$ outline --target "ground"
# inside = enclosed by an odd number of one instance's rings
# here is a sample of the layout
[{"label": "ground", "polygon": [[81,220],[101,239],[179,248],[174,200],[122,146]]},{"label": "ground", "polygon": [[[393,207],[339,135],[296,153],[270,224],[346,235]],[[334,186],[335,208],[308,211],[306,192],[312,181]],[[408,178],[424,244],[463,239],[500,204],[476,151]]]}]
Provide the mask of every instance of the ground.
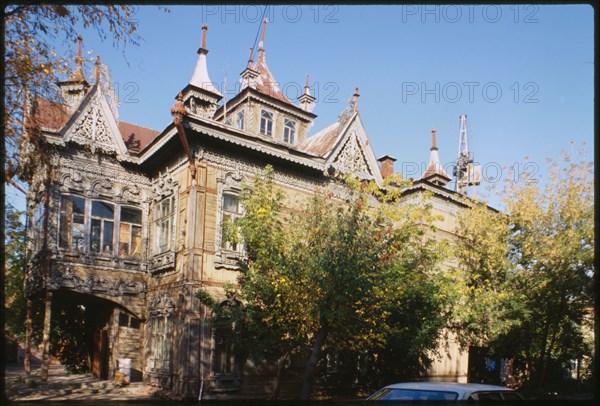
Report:
[{"label": "ground", "polygon": [[49,377],[47,383],[40,380],[41,363],[37,357],[32,357],[32,369],[30,377],[25,374],[22,363],[5,364],[5,397],[10,401],[31,401],[35,402],[44,401],[81,401],[86,403],[91,400],[95,401],[146,400],[151,401],[165,399],[166,393],[158,388],[147,385],[141,382],[133,382],[124,386],[116,384],[114,380],[101,380],[94,377],[91,373],[83,374],[69,374],[57,360],[52,361],[49,370]]}]

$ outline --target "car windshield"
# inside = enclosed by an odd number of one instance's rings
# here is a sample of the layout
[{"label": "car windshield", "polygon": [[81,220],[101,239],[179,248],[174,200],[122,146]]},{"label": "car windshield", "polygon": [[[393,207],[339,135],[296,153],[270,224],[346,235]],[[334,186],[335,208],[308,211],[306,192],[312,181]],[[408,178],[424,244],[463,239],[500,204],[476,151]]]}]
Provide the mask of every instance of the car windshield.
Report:
[{"label": "car windshield", "polygon": [[426,400],[432,400],[453,401],[457,400],[458,396],[457,392],[420,390],[385,388],[377,392],[368,399],[371,400],[419,400],[417,401]]}]

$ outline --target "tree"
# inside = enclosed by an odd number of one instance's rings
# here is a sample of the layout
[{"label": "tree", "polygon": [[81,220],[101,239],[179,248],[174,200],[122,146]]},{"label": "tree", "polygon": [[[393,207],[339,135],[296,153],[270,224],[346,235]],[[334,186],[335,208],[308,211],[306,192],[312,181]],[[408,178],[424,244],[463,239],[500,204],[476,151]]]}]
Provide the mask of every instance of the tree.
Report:
[{"label": "tree", "polygon": [[334,199],[332,192],[318,191],[299,214],[282,210],[283,195],[274,185],[272,168],[267,168],[265,176],[257,176],[252,185],[245,185],[243,195],[245,214],[235,225],[244,244],[247,256],[242,265],[239,287],[244,306],[243,319],[243,343],[248,349],[247,354],[260,354],[265,359],[278,358],[280,366],[293,354],[306,361],[301,398],[310,398],[317,373],[317,367],[324,350],[349,353],[356,355],[396,345],[405,339],[404,348],[420,354],[435,347],[438,338],[437,323],[427,323],[426,317],[419,317],[415,325],[408,325],[404,316],[411,313],[423,316],[416,308],[429,300],[430,319],[436,319],[440,314],[442,301],[432,272],[438,259],[435,242],[425,237],[431,209],[420,203],[399,205],[400,189],[389,188],[385,194],[372,185],[366,186],[349,178],[344,186],[349,193],[345,200]]},{"label": "tree", "polygon": [[[521,183],[508,180],[502,193],[508,216],[493,215],[478,206],[464,214],[460,232],[464,238],[460,240],[461,262],[471,282],[474,298],[485,297],[485,301],[473,308],[472,314],[463,320],[466,324],[481,319],[483,328],[475,334],[485,344],[501,353],[512,354],[522,361],[522,372],[529,383],[539,390],[557,385],[551,378],[561,379],[571,360],[591,355],[591,344],[586,338],[586,332],[592,329],[591,309],[594,303],[593,285],[594,267],[593,175],[591,162],[581,161],[575,163],[573,156],[563,152],[563,164],[549,159],[549,180],[544,186],[532,181]],[[483,221],[469,221],[468,217],[486,219]],[[472,331],[467,324],[465,331]]]},{"label": "tree", "polygon": [[24,277],[24,258],[26,235],[25,226],[23,222],[24,213],[15,209],[9,202],[5,212],[5,251],[4,274],[4,317],[5,323],[4,330],[6,335],[13,340],[23,340],[25,332],[25,318],[26,299],[23,291]]}]

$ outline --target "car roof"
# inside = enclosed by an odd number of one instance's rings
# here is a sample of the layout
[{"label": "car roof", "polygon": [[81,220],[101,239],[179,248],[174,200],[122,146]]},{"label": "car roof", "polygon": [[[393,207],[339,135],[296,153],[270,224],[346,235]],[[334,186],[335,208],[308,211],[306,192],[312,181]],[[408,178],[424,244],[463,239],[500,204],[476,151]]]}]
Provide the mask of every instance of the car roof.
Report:
[{"label": "car roof", "polygon": [[461,395],[482,391],[514,391],[513,389],[501,386],[485,384],[473,383],[440,382],[406,382],[404,383],[399,383],[386,386],[385,388],[394,389],[403,389],[426,390],[444,391],[455,392]]}]

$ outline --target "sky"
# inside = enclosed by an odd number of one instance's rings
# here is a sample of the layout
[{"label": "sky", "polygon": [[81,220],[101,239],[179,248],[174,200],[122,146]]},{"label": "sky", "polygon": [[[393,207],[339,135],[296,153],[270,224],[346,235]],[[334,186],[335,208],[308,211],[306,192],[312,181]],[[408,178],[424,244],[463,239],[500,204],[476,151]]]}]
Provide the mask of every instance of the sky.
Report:
[{"label": "sky", "polygon": [[[254,45],[265,12],[268,20],[264,47],[269,68],[288,97],[294,101],[304,85],[305,75],[309,73],[311,92],[317,99],[314,111],[317,116],[311,135],[335,121],[358,86],[360,95],[359,111],[376,156],[389,155],[396,158],[395,169],[408,177],[419,178],[428,162],[432,128],[436,127],[440,159],[450,173],[458,152],[460,114],[467,114],[469,146],[482,170],[482,185],[476,189],[485,197],[488,186],[499,185],[507,177],[546,179],[546,157],[559,158],[560,151],[578,149],[586,142],[591,161],[593,148],[593,8],[586,5],[437,5],[353,6],[238,5],[234,6],[169,6],[168,14],[154,6],[135,6],[134,19],[139,22],[138,31],[144,40],[139,47],[113,48],[111,40],[101,41],[94,30],[82,30],[86,66],[90,73],[96,54],[110,68],[112,81],[120,99],[119,119],[162,131],[172,120],[170,110],[178,93],[187,85],[195,68],[203,23],[207,23],[208,70],[211,79],[223,93],[226,76],[228,99],[235,95],[239,75],[246,66],[250,47]],[[57,44],[58,51],[75,55],[76,44]],[[492,195],[488,197],[493,206],[499,205]],[[536,172],[529,177],[526,170]]]}]

